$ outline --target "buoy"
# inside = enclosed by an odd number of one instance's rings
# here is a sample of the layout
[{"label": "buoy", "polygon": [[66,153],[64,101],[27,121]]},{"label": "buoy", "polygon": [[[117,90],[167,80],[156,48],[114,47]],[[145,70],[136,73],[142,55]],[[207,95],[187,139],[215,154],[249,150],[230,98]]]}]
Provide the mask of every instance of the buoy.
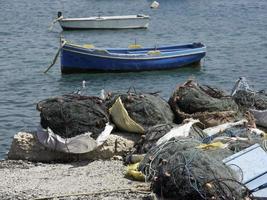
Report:
[{"label": "buoy", "polygon": [[159,7],[159,3],[157,1],[153,1],[151,5],[150,4],[150,8],[155,9]]}]

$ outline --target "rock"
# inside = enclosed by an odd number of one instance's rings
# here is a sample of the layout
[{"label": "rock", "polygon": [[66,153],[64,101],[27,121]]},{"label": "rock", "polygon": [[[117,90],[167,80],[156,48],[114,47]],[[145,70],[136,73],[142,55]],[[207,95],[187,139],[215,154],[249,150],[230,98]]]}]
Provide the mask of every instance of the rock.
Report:
[{"label": "rock", "polygon": [[63,162],[67,162],[79,160],[86,160],[109,159],[115,156],[121,156],[125,154],[132,149],[136,141],[140,140],[140,135],[127,133],[117,133],[111,134],[109,138],[100,146],[96,149],[91,152],[86,153],[82,154],[71,154],[53,151],[48,149],[41,144],[38,140],[35,133],[20,132],[15,135],[11,145],[11,147],[8,153],[8,159],[15,160],[27,160],[37,162],[57,162],[55,161]]},{"label": "rock", "polygon": [[123,157],[121,156],[115,155],[117,156],[113,156],[112,159],[112,160],[116,160],[123,161]]},{"label": "rock", "polygon": [[137,134],[127,133],[114,133],[110,135],[110,137],[104,143],[104,144],[98,147],[98,148],[91,152],[87,153],[83,155],[86,160],[106,159],[112,158],[112,157],[117,155],[121,156],[125,154],[131,150],[134,146],[135,143],[139,140],[141,136]]},{"label": "rock", "polygon": [[8,153],[8,159],[17,160],[23,160],[38,161],[42,161],[46,162],[47,161],[56,160],[57,156],[61,157],[60,156],[61,153],[57,153],[52,151],[49,151],[39,143],[35,134],[23,132],[18,132],[14,137],[12,142],[11,147]]}]

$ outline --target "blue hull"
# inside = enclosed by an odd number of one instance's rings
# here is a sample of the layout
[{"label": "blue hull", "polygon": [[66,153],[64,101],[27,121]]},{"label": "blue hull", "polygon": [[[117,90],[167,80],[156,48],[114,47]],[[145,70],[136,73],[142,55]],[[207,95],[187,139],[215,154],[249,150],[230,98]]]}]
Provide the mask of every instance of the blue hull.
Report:
[{"label": "blue hull", "polygon": [[173,69],[192,64],[197,63],[205,56],[206,52],[205,46],[187,49],[187,45],[183,45],[180,49],[174,46],[168,47],[158,48],[160,51],[160,55],[148,55],[147,52],[154,49],[140,49],[136,50],[120,49],[111,49],[100,51],[95,52],[94,50],[84,48],[67,45],[62,47],[61,52],[61,69],[62,73],[92,72],[122,72],[139,71],[160,70]]}]

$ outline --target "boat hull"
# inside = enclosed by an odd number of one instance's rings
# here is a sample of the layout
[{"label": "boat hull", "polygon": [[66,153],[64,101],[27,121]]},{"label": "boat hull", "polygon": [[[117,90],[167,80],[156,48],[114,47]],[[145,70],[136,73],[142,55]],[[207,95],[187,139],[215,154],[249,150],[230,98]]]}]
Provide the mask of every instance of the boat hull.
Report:
[{"label": "boat hull", "polygon": [[88,18],[84,18],[78,19],[80,18],[74,18],[58,20],[63,30],[87,29],[128,29],[143,28],[147,28],[149,24],[149,17],[141,17],[133,16],[131,17],[118,18],[114,17],[102,17]]},{"label": "boat hull", "polygon": [[119,57],[114,57],[103,55],[92,55],[91,53],[87,53],[86,50],[75,49],[71,48],[64,48],[64,46],[61,50],[61,69],[62,73],[70,73],[93,72],[129,72],[140,71],[161,70],[174,69],[192,64],[199,63],[201,59],[205,56],[206,52],[203,48],[198,51],[194,50],[195,51],[183,54],[164,56],[153,56],[127,58]]}]

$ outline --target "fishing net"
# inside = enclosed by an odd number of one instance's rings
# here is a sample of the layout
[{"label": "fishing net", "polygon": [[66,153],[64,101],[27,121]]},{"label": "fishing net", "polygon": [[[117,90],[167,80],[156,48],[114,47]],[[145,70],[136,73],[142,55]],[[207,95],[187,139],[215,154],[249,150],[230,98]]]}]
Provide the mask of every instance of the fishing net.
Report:
[{"label": "fishing net", "polygon": [[190,80],[178,87],[177,87],[173,94],[169,100],[171,107],[175,114],[178,121],[179,122],[186,118],[197,118],[208,127],[213,126],[238,119],[239,118],[238,107],[237,105],[231,97],[226,95],[223,91],[213,88],[209,86],[201,86],[195,82]]},{"label": "fishing net", "polygon": [[255,123],[260,126],[265,127],[267,127],[267,95],[265,91],[264,90],[258,91],[256,91],[250,88],[249,85],[244,77],[241,77],[236,83],[232,91],[232,94],[233,98],[243,112],[247,111],[251,112],[255,119]]},{"label": "fishing net", "polygon": [[262,136],[254,133],[249,129],[247,127],[241,126],[235,126],[237,127],[232,127],[225,130],[210,137],[207,137],[203,139],[203,143],[217,142],[219,141],[225,144],[227,144],[227,148],[233,152],[234,153],[236,153],[249,147],[257,143],[262,145],[263,149],[264,147],[263,140]]},{"label": "fishing net", "polygon": [[174,126],[174,124],[159,124],[148,128],[148,129],[145,133],[145,134],[141,139],[135,146],[136,150],[137,151],[133,153],[145,153],[149,151],[155,144],[159,138],[160,138],[170,131]]},{"label": "fishing net", "polygon": [[244,90],[238,90],[233,97],[237,104],[242,107],[246,109],[250,108],[254,108],[258,110],[267,110],[267,95],[264,91],[256,92],[258,91]]},{"label": "fishing net", "polygon": [[120,97],[122,102],[130,117],[137,123],[142,126],[145,130],[149,128],[158,124],[167,124],[172,123],[174,119],[174,115],[167,102],[162,99],[162,98],[155,94],[132,93],[128,92],[126,93],[112,94],[107,101],[107,107],[111,107],[114,103],[118,97]]},{"label": "fishing net", "polygon": [[37,109],[40,111],[41,123],[42,127],[46,129],[48,127],[56,134],[64,138],[68,138],[76,136],[88,132],[92,133],[91,137],[96,139],[99,134],[103,131],[109,119],[106,107],[99,98],[95,97],[88,96],[74,95],[64,95],[53,98],[49,98],[39,102],[37,105]]},{"label": "fishing net", "polygon": [[179,138],[170,140],[150,150],[146,155],[139,168],[145,175],[147,180],[150,180],[153,191],[163,197],[189,200],[194,199],[228,199],[232,200],[237,199],[242,199],[244,196],[243,185],[237,181],[236,175],[230,168],[223,164],[222,160],[232,154],[230,151],[225,149],[209,150],[205,151],[195,147],[201,144],[199,141],[187,138]]},{"label": "fishing net", "polygon": [[[160,125],[156,125],[150,128],[145,132],[145,136],[136,144],[136,149],[137,149],[136,153],[146,153],[152,148],[156,146],[156,142],[173,128],[178,126],[174,124],[158,124]],[[202,141],[202,139],[206,137],[206,134],[196,125],[192,125],[189,132],[189,137],[192,138]]]},{"label": "fishing net", "polygon": [[232,94],[231,94],[238,105],[245,109],[252,108],[254,108],[258,110],[266,110],[267,108],[267,95],[264,90],[258,91],[256,91],[250,88],[248,82],[245,77],[240,77],[236,82],[232,90]]}]

